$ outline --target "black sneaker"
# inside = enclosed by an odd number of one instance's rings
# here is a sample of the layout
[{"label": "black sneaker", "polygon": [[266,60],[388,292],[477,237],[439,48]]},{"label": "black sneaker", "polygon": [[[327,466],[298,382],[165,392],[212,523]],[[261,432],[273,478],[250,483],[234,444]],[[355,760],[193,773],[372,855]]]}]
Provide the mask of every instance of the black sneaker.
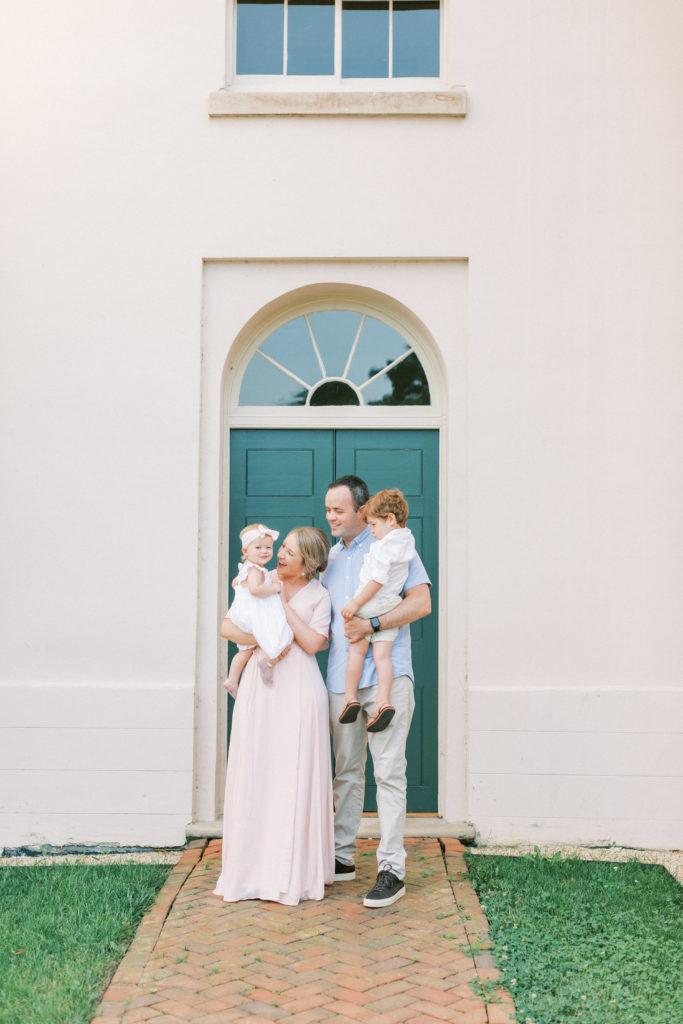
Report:
[{"label": "black sneaker", "polygon": [[335,858],[335,868],[334,881],[349,881],[355,879],[355,864],[346,864]]},{"label": "black sneaker", "polygon": [[391,905],[403,896],[406,892],[404,881],[399,879],[390,870],[381,870],[378,875],[374,886],[364,899],[364,905],[368,907],[382,907]]}]

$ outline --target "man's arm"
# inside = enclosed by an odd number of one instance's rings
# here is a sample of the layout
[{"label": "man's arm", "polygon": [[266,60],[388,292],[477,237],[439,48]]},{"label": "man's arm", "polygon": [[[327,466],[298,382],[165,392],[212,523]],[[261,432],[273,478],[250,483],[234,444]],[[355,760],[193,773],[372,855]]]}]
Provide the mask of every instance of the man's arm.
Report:
[{"label": "man's arm", "polygon": [[[382,614],[379,618],[381,628],[386,629],[399,627],[408,624],[428,615],[431,611],[431,599],[430,588],[427,583],[422,583],[408,589],[401,603],[388,612]],[[373,632],[369,619],[364,619],[357,616],[346,623],[345,632],[346,637],[352,642],[362,639]]]},{"label": "man's arm", "polygon": [[255,637],[251,634],[245,633],[235,625],[227,615],[223,620],[220,632],[221,637],[238,644],[248,645],[252,646],[256,644]]}]

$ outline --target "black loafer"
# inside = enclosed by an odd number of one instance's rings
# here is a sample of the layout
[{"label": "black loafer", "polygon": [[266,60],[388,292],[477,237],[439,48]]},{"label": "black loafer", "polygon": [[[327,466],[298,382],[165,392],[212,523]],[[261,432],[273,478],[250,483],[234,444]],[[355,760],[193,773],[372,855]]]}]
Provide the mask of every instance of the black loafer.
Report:
[{"label": "black loafer", "polygon": [[334,881],[349,881],[355,879],[355,864],[346,864],[335,858],[335,868]]}]

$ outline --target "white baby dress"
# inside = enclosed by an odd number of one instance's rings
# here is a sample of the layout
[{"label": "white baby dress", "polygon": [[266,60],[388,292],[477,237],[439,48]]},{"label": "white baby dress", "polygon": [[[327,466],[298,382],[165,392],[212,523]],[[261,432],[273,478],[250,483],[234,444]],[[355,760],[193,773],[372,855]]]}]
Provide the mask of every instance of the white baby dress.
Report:
[{"label": "white baby dress", "polygon": [[292,643],[293,635],[287,621],[279,594],[275,593],[264,597],[259,597],[252,594],[247,586],[242,586],[250,569],[255,568],[263,574],[263,583],[271,583],[269,571],[251,562],[247,561],[238,565],[238,573],[235,583],[235,597],[228,611],[228,615],[234,625],[245,632],[253,634],[257,644],[268,659],[274,659],[288,646]]}]

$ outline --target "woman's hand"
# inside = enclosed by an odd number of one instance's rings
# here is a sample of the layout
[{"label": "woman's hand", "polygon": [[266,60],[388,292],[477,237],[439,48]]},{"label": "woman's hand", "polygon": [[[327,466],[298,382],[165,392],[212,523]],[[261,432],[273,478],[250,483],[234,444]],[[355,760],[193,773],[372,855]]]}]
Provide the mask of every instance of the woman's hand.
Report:
[{"label": "woman's hand", "polygon": [[290,644],[275,658],[270,660],[272,665],[276,664],[285,658],[290,652],[292,648],[292,644]]}]

